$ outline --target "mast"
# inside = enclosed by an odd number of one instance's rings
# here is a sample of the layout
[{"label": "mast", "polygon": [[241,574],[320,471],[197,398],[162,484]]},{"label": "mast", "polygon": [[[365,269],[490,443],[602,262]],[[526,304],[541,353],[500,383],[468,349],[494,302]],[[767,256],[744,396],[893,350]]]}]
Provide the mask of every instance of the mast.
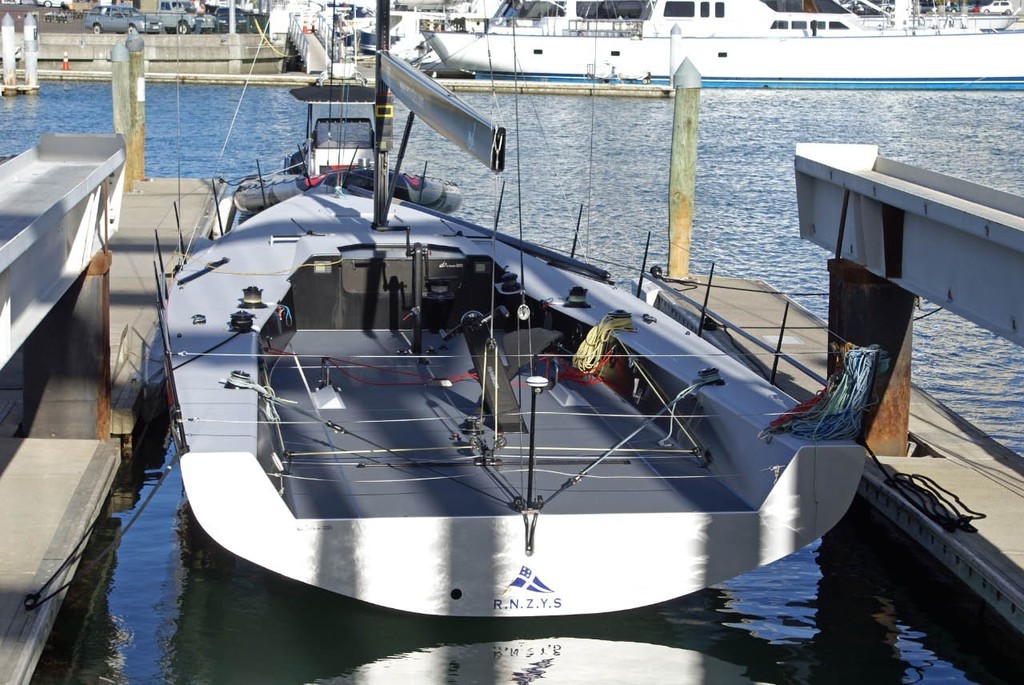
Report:
[{"label": "mast", "polygon": [[381,77],[383,53],[389,52],[390,0],[376,0],[376,29],[377,51],[375,58],[375,104],[374,111],[375,133],[375,155],[373,197],[374,207],[373,228],[378,229],[387,229],[388,195],[388,176],[389,154],[393,129],[393,107],[390,89]]}]

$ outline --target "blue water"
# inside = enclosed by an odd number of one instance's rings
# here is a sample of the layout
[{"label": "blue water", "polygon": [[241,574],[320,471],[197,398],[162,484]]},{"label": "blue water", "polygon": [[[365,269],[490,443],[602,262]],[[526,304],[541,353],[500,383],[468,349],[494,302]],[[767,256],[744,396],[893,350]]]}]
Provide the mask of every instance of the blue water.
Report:
[{"label": "blue water", "polygon": [[[181,482],[174,470],[115,552],[100,558],[62,619],[35,683],[279,683],[392,682],[405,665],[425,674],[401,682],[430,682],[427,663],[443,664],[438,682],[768,682],[780,683],[1019,682],[1010,669],[951,620],[915,576],[901,576],[887,552],[865,544],[866,531],[851,525],[787,559],[691,597],[627,614],[563,620],[494,622],[427,619],[387,613],[282,580],[242,562],[231,564],[193,540],[195,531],[179,519]],[[877,143],[882,155],[1016,193],[1024,193],[1024,137],[1014,134],[1022,104],[1015,93],[714,91],[702,95],[691,272],[762,278],[786,292],[825,293],[827,252],[799,239],[793,178],[793,152],[797,142]],[[405,168],[457,180],[465,193],[462,215],[491,226],[501,197],[500,229],[569,251],[581,204],[585,207],[577,251],[625,280],[636,276],[648,231],[652,237],[649,264],[666,264],[667,175],[672,104],[669,100],[473,96],[465,98],[509,126],[510,152],[505,174],[497,178],[475,167],[420,123],[416,123]],[[294,150],[304,124],[304,110],[283,89],[147,86],[147,176],[235,177],[276,168]],[[915,324],[915,381],[1019,453],[1024,447],[1019,394],[1024,367],[1019,349],[942,311]],[[16,154],[33,145],[41,132],[110,132],[110,86],[45,83],[38,97],[0,100],[0,155]],[[140,452],[145,497],[167,459],[160,435]],[[825,298],[804,294],[801,303],[824,316]],[[138,509],[132,502],[103,531],[101,538]],[[514,659],[528,652],[542,655],[520,668]],[[596,676],[587,663],[608,666]]]}]

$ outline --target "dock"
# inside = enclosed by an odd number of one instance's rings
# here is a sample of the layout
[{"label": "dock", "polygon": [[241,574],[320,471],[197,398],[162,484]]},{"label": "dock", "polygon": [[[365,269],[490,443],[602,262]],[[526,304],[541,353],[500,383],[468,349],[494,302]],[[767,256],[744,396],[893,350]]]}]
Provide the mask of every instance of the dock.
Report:
[{"label": "dock", "polygon": [[[177,206],[185,241],[198,223],[208,222],[213,206],[210,182],[197,179],[154,179],[138,181],[123,197],[119,230],[111,241],[110,304],[112,400],[110,441],[2,437],[0,446],[0,685],[28,683],[59,611],[65,588],[78,566],[77,558],[96,518],[110,514],[108,496],[117,470],[130,452],[134,427],[163,409],[159,356],[154,359],[149,349],[156,319],[155,235],[159,235],[166,261],[180,241],[174,206]],[[0,436],[14,436],[22,420],[22,355],[15,355],[0,373]],[[30,611],[25,604],[27,595],[54,596]]]},{"label": "dock", "polygon": [[[1024,459],[997,442],[918,387],[911,386],[910,440],[915,448],[910,456],[878,456],[884,471],[869,460],[857,495],[896,533],[928,553],[937,568],[978,598],[980,629],[1024,637],[1024,544],[1017,528],[1024,505]],[[694,276],[679,284],[673,303],[662,306],[666,314],[696,327],[704,316],[704,337],[767,378],[771,377],[779,341],[783,341],[775,375],[776,385],[799,401],[809,399],[825,386],[828,352],[828,325],[766,282],[754,279],[713,277],[709,291],[707,277]],[[948,531],[898,494],[886,481],[895,473],[918,474],[929,477],[986,517],[973,522],[978,532]]]}]

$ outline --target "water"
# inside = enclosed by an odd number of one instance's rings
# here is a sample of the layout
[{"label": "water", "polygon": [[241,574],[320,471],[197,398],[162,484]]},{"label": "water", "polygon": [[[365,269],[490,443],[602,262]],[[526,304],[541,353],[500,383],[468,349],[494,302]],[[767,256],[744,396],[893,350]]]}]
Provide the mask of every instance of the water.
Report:
[{"label": "water", "polygon": [[[90,550],[98,557],[66,606],[34,683],[236,683],[449,682],[771,682],[775,683],[1020,682],[1018,673],[944,611],[948,590],[931,588],[900,551],[867,544],[877,535],[858,518],[807,549],[770,566],[675,602],[620,615],[536,621],[447,620],[394,615],[283,580],[243,562],[231,563],[206,546],[180,517],[181,482],[174,470],[115,552],[100,553],[154,485],[166,460],[163,434],[154,428],[119,488],[120,511],[109,520]],[[792,156],[797,142],[876,143],[884,156],[1024,194],[1024,138],[1012,134],[1021,107],[1018,93],[710,91],[702,95],[691,272],[762,278],[786,292],[825,293],[827,252],[798,238]],[[467,99],[509,126],[511,151],[506,172],[498,181],[446,146],[422,122],[415,125],[405,169],[458,180],[465,194],[462,215],[491,226],[502,191],[501,229],[569,251],[581,203],[586,205],[577,250],[624,280],[636,276],[648,231],[652,233],[650,264],[666,264],[667,174],[672,108],[671,101],[476,96]],[[280,165],[299,139],[305,111],[283,90],[149,85],[147,95],[147,175],[239,177],[254,172],[257,159],[265,172]],[[942,311],[915,324],[914,380],[1019,453],[1024,447],[1019,394],[1024,367],[1019,349]],[[46,84],[39,97],[0,100],[0,155],[16,154],[33,145],[40,132],[109,132],[111,117],[109,85]],[[825,299],[811,295],[799,298],[809,309],[824,316]]]}]

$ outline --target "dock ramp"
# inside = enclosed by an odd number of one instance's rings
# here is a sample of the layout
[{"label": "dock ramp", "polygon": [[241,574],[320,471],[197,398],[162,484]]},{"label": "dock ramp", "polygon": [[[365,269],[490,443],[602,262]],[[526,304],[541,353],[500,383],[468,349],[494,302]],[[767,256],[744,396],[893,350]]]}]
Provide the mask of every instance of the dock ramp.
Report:
[{"label": "dock ramp", "polygon": [[1024,291],[1024,198],[959,179],[879,157],[877,145],[803,144],[797,146],[795,162],[801,237],[834,252],[836,257],[862,265],[878,277],[884,278],[1019,345],[1024,344],[1024,300],[1016,295]]},{"label": "dock ramp", "polygon": [[41,136],[37,146],[0,165],[0,366],[4,365],[107,244],[110,237],[117,232],[124,181],[125,146],[121,135],[76,135],[46,134]]}]

